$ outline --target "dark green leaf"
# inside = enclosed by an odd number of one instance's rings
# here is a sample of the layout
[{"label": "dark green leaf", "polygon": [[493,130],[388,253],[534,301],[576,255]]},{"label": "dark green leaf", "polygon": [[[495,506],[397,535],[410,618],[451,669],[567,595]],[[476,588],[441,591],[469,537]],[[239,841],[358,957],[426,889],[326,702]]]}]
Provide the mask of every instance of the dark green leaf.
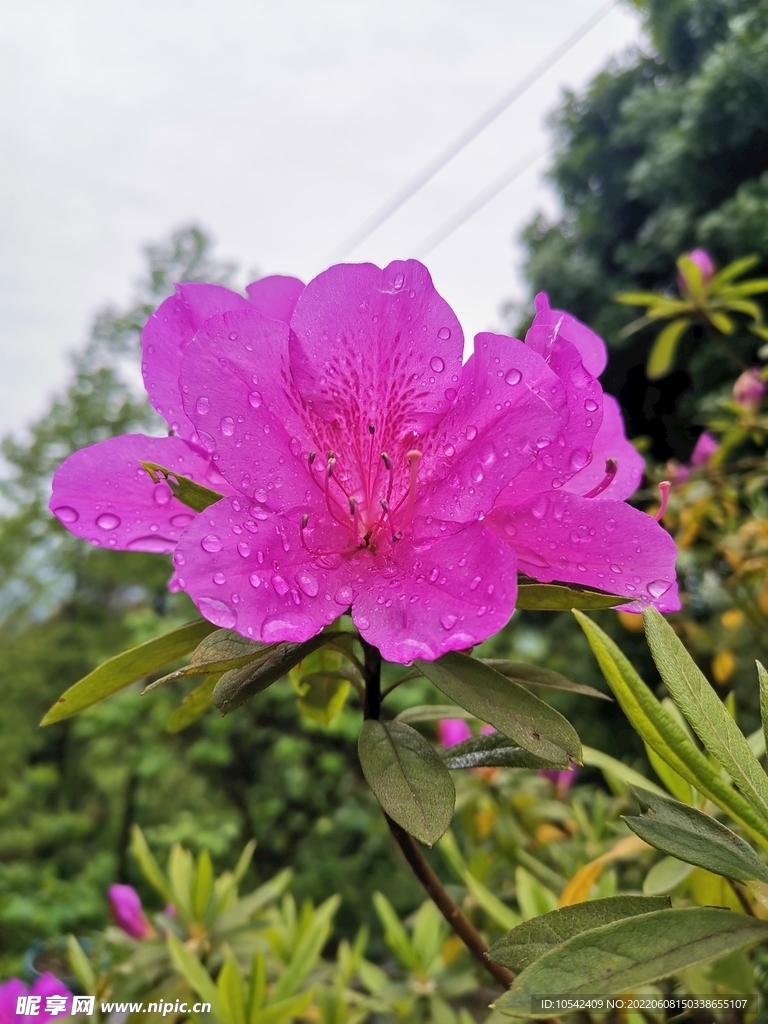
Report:
[{"label": "dark green leaf", "polygon": [[637,835],[663,853],[728,878],[744,882],[752,880],[768,882],[768,870],[746,842],[720,822],[696,808],[669,798],[665,798],[636,787],[630,787],[644,813],[641,817],[625,816],[626,823]]},{"label": "dark green leaf", "polygon": [[746,798],[764,819],[768,818],[768,779],[741,731],[670,625],[656,609],[648,608],[643,614],[648,643],[657,668],[672,697],[708,751],[728,773]]},{"label": "dark green leaf", "polygon": [[358,745],[360,761],[366,780],[383,809],[394,821],[419,840],[431,846],[445,833],[451,822],[455,801],[455,791],[449,772],[434,749],[418,732],[402,722],[369,720],[363,722]]},{"label": "dark green leaf", "polygon": [[282,642],[265,647],[262,657],[255,661],[242,667],[226,671],[217,682],[213,695],[213,704],[224,714],[229,713],[249,700],[286,674],[298,663],[333,637],[332,633],[318,635],[303,643]]},{"label": "dark green leaf", "polygon": [[396,716],[396,720],[408,724],[412,724],[418,722],[437,721],[445,719],[474,719],[474,715],[455,705],[419,705],[406,709]]},{"label": "dark green leaf", "polygon": [[573,588],[559,584],[520,583],[515,607],[520,610],[545,611],[557,611],[574,609],[595,610],[612,608],[626,603],[631,599],[598,591]]},{"label": "dark green leaf", "polygon": [[514,679],[520,683],[574,693],[613,702],[610,696],[588,685],[575,682],[559,673],[549,669],[526,663],[514,662],[502,659],[477,659],[506,677]]},{"label": "dark green leaf", "polygon": [[68,718],[169,664],[193,650],[205,637],[217,628],[207,620],[199,619],[111,658],[68,689],[48,712],[42,721],[41,725],[48,725]]},{"label": "dark green leaf", "polygon": [[451,652],[434,661],[416,661],[417,667],[440,690],[479,719],[492,725],[522,748],[551,762],[559,762],[570,759],[580,764],[581,746],[575,730],[565,718],[523,686],[507,678],[475,659],[457,652]]},{"label": "dark green leaf", "polygon": [[144,693],[173,681],[191,677],[215,674],[219,676],[227,671],[249,665],[255,660],[263,656],[274,646],[247,639],[235,631],[226,629],[218,629],[205,638],[194,651],[188,665],[156,680],[146,687]]},{"label": "dark green leaf", "polygon": [[447,767],[451,770],[481,767],[502,767],[532,769],[562,769],[570,767],[566,758],[554,763],[532,754],[520,747],[513,744],[509,738],[498,732],[488,735],[481,735],[453,745],[442,752],[442,757]]},{"label": "dark green leaf", "polygon": [[625,919],[582,932],[543,955],[521,973],[510,988],[495,1004],[496,1009],[510,1016],[549,1017],[552,1011],[531,1012],[531,997],[543,993],[566,993],[570,996],[622,993],[762,941],[768,936],[768,922],[722,909],[695,907],[659,911]]},{"label": "dark green leaf", "polygon": [[141,462],[142,467],[147,471],[154,483],[165,480],[176,498],[184,504],[197,512],[201,512],[206,508],[220,500],[224,496],[209,489],[172,470],[151,462]]},{"label": "dark green leaf", "polygon": [[215,675],[211,675],[185,697],[180,706],[173,711],[168,721],[167,732],[173,734],[182,731],[191,725],[209,710],[212,704],[212,696],[215,685],[219,677]]},{"label": "dark green leaf", "polygon": [[542,956],[579,934],[616,921],[669,908],[671,904],[669,897],[616,896],[584,902],[562,908],[528,920],[505,935],[492,945],[487,955],[489,959],[519,973]]},{"label": "dark green leaf", "polygon": [[756,664],[758,672],[761,716],[763,732],[766,749],[768,749],[768,673],[762,663],[757,660]]}]

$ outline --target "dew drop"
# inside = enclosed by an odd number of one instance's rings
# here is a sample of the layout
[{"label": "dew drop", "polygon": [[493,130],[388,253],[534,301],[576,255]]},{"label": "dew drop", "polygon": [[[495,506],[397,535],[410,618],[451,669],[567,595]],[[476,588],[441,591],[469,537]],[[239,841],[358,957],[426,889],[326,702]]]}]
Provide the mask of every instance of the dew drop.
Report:
[{"label": "dew drop", "polygon": [[610,566],[611,571],[617,574],[621,574],[622,570],[620,566],[616,563],[612,563]]},{"label": "dew drop", "polygon": [[444,614],[440,619],[441,624],[445,630],[451,630],[456,624],[458,620],[457,616],[452,614]]},{"label": "dew drop", "polygon": [[290,585],[281,575],[274,575],[271,580],[273,588],[278,595],[279,596],[284,596],[290,591]]},{"label": "dew drop", "polygon": [[101,529],[107,531],[111,531],[119,527],[122,521],[118,516],[110,513],[103,513],[96,520],[96,525]]},{"label": "dew drop", "polygon": [[215,535],[211,534],[205,536],[201,541],[201,546],[207,553],[216,553],[222,550],[222,541]]},{"label": "dew drop", "polygon": [[571,453],[569,461],[571,468],[577,471],[586,467],[591,462],[591,455],[584,447],[578,447]]},{"label": "dew drop", "polygon": [[453,388],[449,388],[445,390],[444,394],[447,401],[452,402],[454,401],[457,395],[457,391]]},{"label": "dew drop", "polygon": [[671,582],[660,580],[654,580],[646,586],[649,593],[654,600],[658,599],[664,595],[671,587]]},{"label": "dew drop", "polygon": [[296,581],[299,587],[306,596],[311,597],[317,596],[319,589],[319,583],[316,577],[310,573],[303,571],[296,574]]},{"label": "dew drop", "polygon": [[221,572],[217,572],[212,576],[213,582],[217,585],[223,585],[226,581],[226,576]]},{"label": "dew drop", "polygon": [[237,544],[237,550],[241,557],[245,558],[249,557],[251,553],[251,549],[249,544],[243,541]]},{"label": "dew drop", "polygon": [[237,333],[233,331],[234,332],[230,332],[229,337],[230,340],[233,341],[237,340],[238,335],[237,334]]},{"label": "dew drop", "polygon": [[253,573],[248,576],[249,583],[254,589],[258,588],[261,584],[261,578],[257,573]]},{"label": "dew drop", "polygon": [[598,403],[592,399],[588,399],[584,401],[584,406],[587,412],[594,413],[598,408]]},{"label": "dew drop", "polygon": [[605,522],[604,527],[605,531],[611,533],[615,531],[617,525],[615,520],[609,519]]},{"label": "dew drop", "polygon": [[438,356],[433,356],[430,361],[430,366],[432,370],[436,373],[442,373],[445,368],[445,363],[443,359]]},{"label": "dew drop", "polygon": [[253,391],[248,394],[248,401],[252,408],[257,409],[262,405],[262,398],[261,394],[257,391]]},{"label": "dew drop", "polygon": [[472,441],[476,438],[478,433],[477,428],[473,425],[469,425],[466,429],[466,436],[467,440]]},{"label": "dew drop", "polygon": [[132,550],[136,550],[148,553],[168,554],[174,550],[176,541],[157,535],[151,535],[134,538],[128,542],[127,547]]},{"label": "dew drop", "polygon": [[542,436],[537,439],[536,444],[537,448],[541,450],[547,447],[551,444],[551,439],[546,436]]},{"label": "dew drop", "polygon": [[153,490],[153,498],[156,504],[163,506],[167,505],[170,501],[173,495],[173,493],[169,485],[164,481],[160,481],[155,486]]},{"label": "dew drop", "polygon": [[522,378],[522,373],[519,369],[513,368],[508,370],[504,378],[506,383],[513,386],[518,384]]},{"label": "dew drop", "polygon": [[434,583],[438,580],[439,576],[439,569],[435,567],[430,571],[429,576],[429,580]]},{"label": "dew drop", "polygon": [[403,273],[397,273],[393,281],[393,288],[397,291],[401,290],[404,284],[405,277]]},{"label": "dew drop", "polygon": [[477,616],[480,617],[484,616],[487,611],[487,606],[483,605],[478,608],[477,612]]},{"label": "dew drop", "polygon": [[470,471],[470,476],[474,483],[479,483],[483,480],[484,476],[483,469],[479,464],[475,464]]},{"label": "dew drop", "polygon": [[199,398],[196,403],[196,410],[199,415],[207,415],[210,409],[210,402],[208,398],[203,396]]},{"label": "dew drop", "polygon": [[221,432],[226,436],[232,436],[235,431],[235,423],[233,417],[223,417],[220,423]]},{"label": "dew drop", "polygon": [[474,577],[469,586],[469,589],[472,591],[476,590],[479,585],[481,581],[481,577],[479,576]]},{"label": "dew drop", "polygon": [[76,522],[79,518],[79,513],[73,508],[69,506],[61,506],[53,510],[55,515],[64,523],[70,524]]},{"label": "dew drop", "polygon": [[438,338],[442,340],[446,340],[450,339],[451,335],[451,330],[447,327],[443,327],[438,330],[437,334]]},{"label": "dew drop", "polygon": [[204,617],[219,627],[231,629],[236,625],[237,620],[237,616],[233,609],[224,602],[215,598],[203,597],[197,602],[198,608]]},{"label": "dew drop", "polygon": [[347,585],[344,585],[339,588],[334,596],[334,599],[336,603],[344,607],[349,607],[353,599],[353,594],[351,586]]}]

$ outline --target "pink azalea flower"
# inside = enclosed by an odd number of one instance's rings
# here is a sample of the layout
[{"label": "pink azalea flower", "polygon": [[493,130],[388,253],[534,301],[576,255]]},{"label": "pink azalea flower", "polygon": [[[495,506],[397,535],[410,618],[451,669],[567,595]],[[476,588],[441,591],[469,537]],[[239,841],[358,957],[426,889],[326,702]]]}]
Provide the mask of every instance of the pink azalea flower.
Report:
[{"label": "pink azalea flower", "polygon": [[[595,380],[605,365],[605,346],[587,327],[537,299],[537,316],[525,342],[490,334],[478,335],[473,356],[462,366],[463,335],[459,324],[421,264],[408,260],[380,269],[369,264],[334,266],[304,287],[291,279],[266,279],[249,288],[249,300],[213,286],[191,286],[161,306],[144,331],[145,381],[153,403],[179,436],[152,440],[168,454],[137,454],[141,440],[120,438],[73,456],[56,473],[52,509],[75,533],[103,543],[104,513],[131,524],[133,535],[112,530],[116,547],[135,546],[159,534],[174,551],[175,585],[186,590],[206,619],[258,640],[304,642],[348,609],[363,637],[392,661],[406,663],[478,644],[506,624],[515,606],[517,569],[541,579],[581,582],[666,608],[677,608],[673,541],[656,522],[623,502],[639,483],[643,462],[624,436],[619,409]],[[183,458],[183,468],[226,496],[177,529],[170,517],[192,514],[163,490],[164,506],[146,479],[128,464],[139,457],[162,463]]]},{"label": "pink azalea flower", "polygon": [[[20,999],[30,996],[39,998],[38,1013],[32,1015],[36,1021],[43,1022],[67,1017],[72,1008],[71,1000],[72,994],[52,973],[44,973],[29,988],[21,979],[14,978],[0,985],[0,1024],[21,1024],[30,1020],[32,1016],[17,1012]],[[53,996],[63,997],[67,1000],[64,1012],[53,1012],[53,1008],[47,1010],[47,998]]]},{"label": "pink azalea flower", "polygon": [[694,447],[689,464],[692,467],[696,467],[706,464],[711,457],[719,449],[719,443],[713,435],[705,430],[699,437]]},{"label": "pink azalea flower", "polygon": [[130,885],[116,884],[109,887],[108,893],[111,906],[112,917],[116,925],[132,938],[139,939],[148,938],[152,933],[152,929],[144,914],[140,898],[136,890]]},{"label": "pink azalea flower", "polygon": [[437,722],[437,730],[438,740],[441,746],[445,747],[449,747],[465,741],[472,737],[472,732],[467,722],[462,719],[444,719]]},{"label": "pink azalea flower", "polygon": [[760,407],[767,387],[761,378],[759,369],[753,368],[743,372],[734,383],[732,391],[733,402],[748,411],[754,411]]},{"label": "pink azalea flower", "polygon": [[[699,268],[703,282],[706,286],[711,282],[716,272],[715,265],[709,253],[704,248],[696,248],[687,254],[688,258]],[[687,292],[687,286],[682,275],[678,273],[678,286],[681,292]]]}]

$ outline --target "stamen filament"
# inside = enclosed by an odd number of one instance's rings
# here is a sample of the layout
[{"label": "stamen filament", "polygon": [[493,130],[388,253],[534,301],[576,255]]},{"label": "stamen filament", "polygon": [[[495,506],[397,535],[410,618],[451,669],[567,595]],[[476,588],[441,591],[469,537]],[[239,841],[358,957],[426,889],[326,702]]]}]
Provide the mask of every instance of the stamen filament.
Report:
[{"label": "stamen filament", "polygon": [[616,476],[618,465],[616,460],[610,458],[606,460],[606,475],[600,483],[590,491],[583,496],[586,498],[592,498],[597,496],[603,492],[612,482]]},{"label": "stamen filament", "polygon": [[668,481],[661,481],[658,486],[661,496],[661,504],[659,509],[654,518],[658,522],[660,522],[666,510],[668,502],[671,483]]}]

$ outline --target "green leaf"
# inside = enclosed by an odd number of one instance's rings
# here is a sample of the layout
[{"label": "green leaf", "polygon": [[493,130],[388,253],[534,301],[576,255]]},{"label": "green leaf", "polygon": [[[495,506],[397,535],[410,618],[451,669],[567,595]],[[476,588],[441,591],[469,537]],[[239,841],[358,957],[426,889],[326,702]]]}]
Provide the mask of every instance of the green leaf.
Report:
[{"label": "green leaf", "polygon": [[213,890],[214,879],[212,862],[208,850],[202,850],[198,855],[197,863],[192,894],[192,907],[194,919],[201,922],[204,918]]},{"label": "green leaf", "polygon": [[732,319],[723,313],[707,307],[705,311],[708,318],[718,331],[725,335],[729,335],[733,333],[735,329],[735,325]]},{"label": "green leaf", "polygon": [[704,300],[706,293],[706,286],[703,279],[702,271],[698,264],[687,255],[683,255],[678,258],[676,262],[678,269],[686,284],[688,293],[693,300],[700,303]]},{"label": "green leaf", "polygon": [[564,759],[580,763],[581,747],[578,736],[568,721],[550,706],[531,693],[527,688],[504,676],[475,659],[457,652],[451,652],[432,662],[418,660],[416,664],[420,671],[447,696],[485,722],[489,723],[524,749],[551,762],[559,763]]},{"label": "green leaf", "polygon": [[345,704],[350,687],[350,680],[357,677],[354,670],[345,656],[339,651],[326,646],[312,653],[289,673],[292,684],[299,695],[298,706],[300,712],[309,719],[328,726]]},{"label": "green leaf", "polygon": [[457,705],[441,705],[432,704],[415,706],[406,709],[396,716],[395,720],[406,724],[453,719],[474,720],[475,716]]},{"label": "green leaf", "polygon": [[302,1017],[305,1011],[312,1002],[314,995],[313,989],[300,993],[287,999],[270,1003],[267,1007],[263,1008],[256,1018],[257,1024],[284,1024],[289,1020]]},{"label": "green leaf", "polygon": [[646,306],[655,304],[662,296],[653,292],[626,292],[615,295],[615,301],[624,304],[636,306]]},{"label": "green leaf", "polygon": [[141,870],[147,880],[167,903],[173,903],[174,895],[169,881],[154,857],[139,826],[134,824],[132,828],[131,839],[131,849],[139,864]]},{"label": "green leaf", "polygon": [[401,722],[393,721],[365,720],[361,729],[358,746],[360,761],[365,778],[384,811],[410,834],[431,847],[450,826],[455,802],[455,789],[448,770],[432,746],[415,730]]},{"label": "green leaf", "polygon": [[168,683],[187,678],[212,674],[220,676],[227,671],[243,667],[266,655],[274,646],[247,639],[233,630],[225,629],[217,629],[202,640],[193,653],[188,665],[154,681],[145,688],[145,693]]},{"label": "green leaf", "polygon": [[241,972],[238,964],[231,951],[227,950],[223,965],[218,975],[216,986],[221,1006],[226,1024],[246,1024],[245,989]]},{"label": "green leaf", "polygon": [[557,896],[524,868],[519,865],[515,871],[515,880],[516,898],[524,920],[532,919],[556,910],[558,901]]},{"label": "green leaf", "polygon": [[705,747],[734,780],[743,795],[764,818],[768,819],[768,779],[741,731],[670,625],[655,608],[647,608],[643,614],[647,638],[655,663],[670,694]]},{"label": "green leaf", "polygon": [[49,725],[66,719],[169,664],[193,650],[209,634],[217,627],[202,618],[184,625],[172,631],[113,657],[67,689],[42,720],[41,725]]},{"label": "green leaf", "polygon": [[693,321],[688,317],[680,317],[667,324],[654,341],[648,360],[646,368],[646,375],[650,381],[665,377],[672,369],[679,340]]},{"label": "green leaf", "polygon": [[187,982],[203,999],[211,1004],[211,1012],[219,1021],[223,1020],[222,1008],[219,998],[219,993],[209,974],[200,962],[172,932],[167,937],[168,950],[172,961],[179,972]]},{"label": "green leaf", "polygon": [[570,610],[577,608],[588,610],[596,610],[612,608],[626,603],[631,599],[594,590],[579,589],[557,584],[520,583],[515,607],[519,610],[550,611]]},{"label": "green leaf", "polygon": [[272,994],[271,1002],[277,1002],[294,994],[314,966],[330,934],[332,922],[341,900],[340,896],[334,895],[322,903],[313,913],[311,923],[301,936],[298,942],[288,965],[278,979]]},{"label": "green leaf", "polygon": [[723,300],[730,303],[733,297],[739,298],[768,292],[768,279],[764,278],[757,278],[749,281],[745,282],[725,288],[718,293]]},{"label": "green leaf", "polygon": [[668,855],[731,879],[744,882],[753,880],[768,882],[768,868],[762,864],[748,844],[719,821],[692,806],[639,789],[633,788],[633,793],[644,812],[642,816],[624,816],[625,823],[646,842]]},{"label": "green leaf", "polygon": [[402,966],[415,971],[419,968],[418,958],[405,929],[391,903],[382,893],[376,891],[373,895],[374,907],[384,929],[385,942]]},{"label": "green leaf", "polygon": [[759,264],[761,258],[756,253],[748,256],[740,258],[728,264],[714,276],[710,284],[710,289],[712,293],[720,292],[723,286],[728,284],[744,274],[755,266]]},{"label": "green leaf", "polygon": [[594,767],[600,769],[608,780],[617,780],[625,786],[633,785],[642,787],[660,795],[665,795],[664,791],[653,782],[632,768],[604,753],[593,748],[586,746],[582,748],[583,764],[588,767]]},{"label": "green leaf", "polygon": [[171,901],[174,905],[179,915],[184,921],[191,923],[194,919],[192,907],[194,871],[194,863],[191,852],[183,848],[178,844],[174,844],[171,848],[168,860],[168,874],[171,884],[173,897]]},{"label": "green leaf", "polygon": [[335,634],[321,633],[307,641],[300,643],[283,642],[268,646],[261,657],[254,663],[225,672],[216,684],[213,695],[213,704],[224,714],[228,714],[271,685],[286,674],[297,664],[332,638]]},{"label": "green leaf", "polygon": [[534,917],[515,928],[494,943],[487,953],[489,959],[519,973],[546,954],[556,949],[569,939],[595,928],[617,921],[644,914],[663,910],[671,906],[669,897],[651,898],[636,896],[615,896],[580,903]]},{"label": "green leaf", "polygon": [[477,659],[506,677],[514,679],[519,683],[583,695],[612,702],[612,697],[588,685],[575,682],[556,671],[527,663],[514,662],[503,659]]},{"label": "green leaf", "polygon": [[672,769],[649,745],[645,744],[646,752],[650,763],[658,777],[663,783],[669,793],[682,802],[690,805],[694,803],[692,787],[689,782]]},{"label": "green leaf", "polygon": [[171,734],[179,733],[193,724],[211,708],[213,691],[219,675],[211,675],[185,697],[180,706],[173,711],[169,718],[166,731]]},{"label": "green leaf", "polygon": [[67,939],[67,948],[70,965],[72,972],[79,982],[84,992],[93,995],[96,991],[96,978],[91,964],[75,936],[70,934]]},{"label": "green leaf", "polygon": [[252,892],[238,899],[236,903],[215,920],[211,927],[211,934],[223,936],[242,927],[250,922],[256,914],[268,904],[274,901],[285,891],[292,877],[292,870],[287,868]]},{"label": "green leaf", "polygon": [[222,499],[225,496],[196,483],[188,478],[157,464],[149,462],[141,462],[142,467],[147,471],[154,483],[163,480],[167,482],[175,497],[184,504],[197,512],[201,512],[206,508]]},{"label": "green leaf", "polygon": [[765,743],[764,744],[765,749],[768,749],[768,672],[760,661],[756,661],[759,682],[760,705],[762,726]]},{"label": "green leaf", "polygon": [[564,757],[558,762],[551,762],[532,754],[515,744],[507,737],[501,733],[496,733],[474,737],[446,748],[441,753],[442,759],[450,770],[484,767],[502,767],[528,769],[564,769],[570,767],[570,762]]},{"label": "green leaf", "polygon": [[607,681],[628,719],[640,736],[669,765],[703,795],[725,810],[744,828],[768,848],[768,825],[745,798],[723,780],[704,754],[695,747],[682,728],[649,689],[615,643],[591,620],[580,612],[574,611]]},{"label": "green leaf", "polygon": [[653,865],[649,871],[643,883],[643,894],[647,896],[655,896],[671,892],[689,876],[694,869],[693,865],[687,864],[672,857],[664,857]]},{"label": "green leaf", "polygon": [[481,882],[471,874],[469,870],[463,870],[462,876],[467,888],[475,901],[488,915],[499,926],[506,929],[514,928],[520,924],[520,916],[497,897]]},{"label": "green leaf", "polygon": [[582,932],[546,953],[519,974],[512,986],[495,1004],[495,1009],[507,1015],[544,1018],[551,1016],[551,1010],[532,1012],[532,996],[544,993],[565,993],[573,997],[598,993],[607,995],[618,994],[678,973],[686,969],[760,942],[768,936],[768,923],[726,910],[696,907],[658,911],[624,919]]}]

